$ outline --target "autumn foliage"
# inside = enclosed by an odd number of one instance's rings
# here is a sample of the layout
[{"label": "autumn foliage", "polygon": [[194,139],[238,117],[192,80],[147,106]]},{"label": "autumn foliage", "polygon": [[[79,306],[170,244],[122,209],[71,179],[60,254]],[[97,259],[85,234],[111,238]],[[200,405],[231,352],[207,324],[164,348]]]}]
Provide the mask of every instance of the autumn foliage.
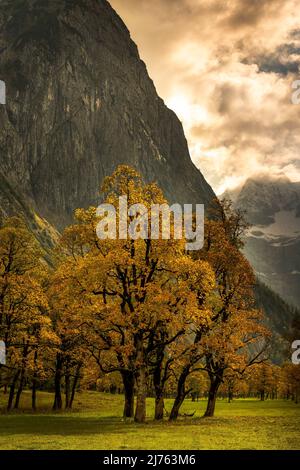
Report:
[{"label": "autumn foliage", "polygon": [[[66,228],[53,255],[53,266],[48,266],[42,258],[36,241],[20,218],[9,218],[0,229],[0,338],[5,341],[7,349],[7,364],[0,369],[0,384],[8,394],[8,409],[18,407],[23,389],[30,387],[32,391],[32,407],[36,408],[36,390],[41,387],[54,391],[53,409],[71,408],[78,387],[96,387],[106,390],[124,392],[124,417],[143,423],[146,418],[146,397],[152,394],[155,398],[155,419],[162,419],[165,413],[164,397],[174,396],[174,404],[169,418],[173,420],[179,416],[181,405],[187,395],[206,392],[208,400],[206,416],[214,416],[217,393],[226,393],[232,399],[235,393],[258,393],[265,399],[266,393],[276,393],[269,381],[271,364],[267,362],[267,347],[270,333],[264,325],[262,312],[255,308],[253,296],[254,276],[251,268],[240,251],[244,232],[247,227],[241,214],[235,212],[228,201],[216,201],[213,210],[206,222],[204,248],[196,253],[185,252],[185,240],[170,239],[100,240],[95,233],[99,218],[95,207],[75,210],[75,224]],[[150,209],[152,204],[166,203],[162,192],[155,183],[145,184],[139,174],[132,168],[121,166],[109,177],[105,179],[102,190],[103,200],[116,208],[118,221],[118,197],[126,195],[130,204],[141,204]],[[281,393],[287,383],[285,393],[299,394],[299,371],[287,366],[279,372],[282,382]]]}]

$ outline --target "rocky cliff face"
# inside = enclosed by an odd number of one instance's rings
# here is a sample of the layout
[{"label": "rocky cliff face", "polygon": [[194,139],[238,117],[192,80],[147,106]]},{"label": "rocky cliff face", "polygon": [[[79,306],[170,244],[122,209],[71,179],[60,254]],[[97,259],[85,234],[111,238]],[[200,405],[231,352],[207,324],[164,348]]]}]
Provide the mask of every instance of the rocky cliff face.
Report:
[{"label": "rocky cliff face", "polygon": [[[148,181],[157,181],[171,202],[209,204],[214,197],[213,191],[191,161],[182,126],[175,114],[167,108],[159,97],[126,27],[106,0],[0,0],[0,80],[5,80],[7,92],[6,105],[0,105],[0,217],[22,212],[32,230],[47,254],[58,235],[54,227],[61,229],[66,224],[71,222],[73,210],[78,207],[85,207],[99,202],[99,189],[105,175],[110,174],[120,163],[134,165]],[[281,308],[279,316],[283,316]]]},{"label": "rocky cliff face", "polygon": [[56,226],[60,228],[71,220],[73,209],[99,203],[99,188],[104,176],[111,173],[117,165],[123,163],[135,166],[147,181],[157,180],[171,202],[209,204],[214,196],[213,191],[191,161],[182,126],[175,114],[167,108],[159,97],[126,27],[106,0],[2,0],[0,6],[0,79],[5,81],[7,89],[7,105],[0,105],[0,161],[2,210],[9,212],[12,205],[7,195],[7,187],[12,200],[11,188],[17,195],[17,199],[23,201]]},{"label": "rocky cliff face", "polygon": [[289,303],[300,309],[300,293],[299,289],[300,275],[300,184],[291,182],[286,178],[267,178],[263,177],[248,180],[243,187],[228,195],[234,200],[236,207],[243,209],[247,212],[247,217],[252,226],[248,234],[245,253],[257,273],[260,280],[270,287]]}]

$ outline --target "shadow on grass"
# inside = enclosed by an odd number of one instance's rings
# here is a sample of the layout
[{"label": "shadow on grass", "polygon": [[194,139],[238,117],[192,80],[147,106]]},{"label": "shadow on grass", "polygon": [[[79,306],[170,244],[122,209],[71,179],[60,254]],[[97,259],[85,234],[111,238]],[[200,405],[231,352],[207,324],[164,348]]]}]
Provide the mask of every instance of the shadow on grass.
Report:
[{"label": "shadow on grass", "polygon": [[118,433],[128,432],[128,427],[131,427],[131,431],[138,432],[139,428],[121,421],[120,418],[110,417],[84,417],[60,415],[16,415],[2,415],[0,418],[0,440],[2,435],[30,434],[47,435],[72,435]]},{"label": "shadow on grass", "polygon": [[50,415],[18,414],[8,414],[0,416],[0,441],[2,436],[30,434],[44,436],[48,435],[52,436],[56,435],[67,436],[113,434],[139,433],[142,427],[155,432],[155,428],[164,428],[165,431],[170,430],[175,426],[179,429],[188,425],[207,428],[222,426],[242,427],[251,424],[264,424],[268,422],[275,422],[275,420],[259,417],[223,417],[205,418],[201,417],[189,418],[181,418],[174,422],[170,422],[166,420],[160,422],[156,422],[149,418],[144,425],[139,425],[133,422],[125,422],[119,417],[110,416],[106,417],[89,416],[81,417],[77,415],[54,414]]}]

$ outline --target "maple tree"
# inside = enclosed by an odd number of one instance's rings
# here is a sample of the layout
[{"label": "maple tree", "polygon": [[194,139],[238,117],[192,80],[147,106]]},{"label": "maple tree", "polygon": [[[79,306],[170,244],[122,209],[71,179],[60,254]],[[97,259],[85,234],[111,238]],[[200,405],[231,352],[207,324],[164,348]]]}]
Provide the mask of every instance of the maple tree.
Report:
[{"label": "maple tree", "polygon": [[[97,236],[97,226],[99,219],[95,208],[76,211],[77,223],[65,231],[62,241],[67,257],[61,268],[60,284],[65,292],[72,291],[71,297],[76,300],[76,305],[67,307],[76,311],[83,321],[83,333],[88,350],[104,373],[120,372],[123,380],[125,395],[124,417],[132,417],[135,385],[137,398],[135,413],[135,421],[142,422],[146,417],[146,403],[149,375],[153,374],[156,397],[156,418],[161,420],[163,412],[163,391],[167,375],[161,373],[164,360],[170,361],[170,345],[184,335],[193,323],[193,319],[207,314],[204,309],[199,309],[195,292],[190,289],[191,279],[196,266],[200,269],[202,278],[206,276],[211,280],[211,271],[207,263],[201,263],[191,260],[184,251],[184,240],[140,239],[110,239],[100,240]],[[111,177],[106,178],[102,189],[105,194],[105,203],[115,206],[117,218],[121,219],[118,211],[119,197],[126,196],[130,206],[141,203],[151,212],[151,205],[167,203],[160,190],[155,184],[144,184],[139,174],[129,167],[120,166]],[[127,224],[136,223],[129,214]]]},{"label": "maple tree", "polygon": [[[244,234],[247,226],[242,213],[234,211],[229,201],[216,201],[209,219],[205,223],[205,244],[199,252],[186,252],[186,239],[175,237],[174,215],[170,214],[170,239],[162,238],[163,220],[159,220],[158,237],[151,237],[151,211],[154,204],[162,207],[166,201],[160,188],[155,183],[145,183],[135,169],[120,165],[113,174],[105,179],[102,189],[102,200],[108,209],[113,207],[116,220],[110,219],[105,210],[93,207],[76,210],[74,224],[65,228],[53,259],[53,266],[47,266],[33,236],[20,218],[9,218],[0,229],[0,337],[6,342],[7,364],[0,369],[0,383],[9,388],[8,408],[18,407],[23,389],[30,384],[32,392],[32,408],[36,409],[36,392],[40,384],[54,391],[53,409],[72,408],[77,388],[96,388],[114,393],[124,391],[124,417],[143,423],[146,418],[146,398],[151,394],[155,400],[154,419],[162,420],[165,412],[164,400],[167,395],[175,398],[169,420],[176,420],[186,397],[208,396],[206,416],[213,416],[218,392],[226,393],[230,402],[239,393],[259,395],[263,399],[283,394],[298,400],[299,393],[298,366],[287,365],[281,368],[266,361],[269,333],[263,322],[263,313],[255,308],[253,292],[255,277],[249,264],[241,252]],[[135,212],[120,213],[120,198],[125,198],[129,207],[135,206]],[[124,237],[119,230],[121,224],[134,229],[135,237]],[[99,236],[99,226],[115,234],[115,238]]]},{"label": "maple tree", "polygon": [[203,340],[203,346],[205,353],[205,368],[210,380],[210,386],[207,407],[205,416],[213,416],[215,408],[216,397],[226,371],[230,369],[243,374],[248,367],[265,360],[266,356],[265,352],[268,338],[271,334],[263,324],[263,316],[262,312],[254,308],[254,292],[255,278],[252,268],[240,250],[243,246],[243,238],[247,225],[241,212],[233,210],[231,202],[224,200],[215,202],[214,214],[217,218],[207,221],[206,227],[206,240],[204,249],[200,255],[211,264],[215,273],[217,285],[217,299],[214,307],[213,326]]},{"label": "maple tree", "polygon": [[[230,369],[243,374],[246,369],[262,359],[265,349],[265,340],[269,334],[268,330],[262,325],[262,313],[254,308],[253,288],[255,283],[255,279],[252,269],[240,250],[244,244],[242,238],[246,229],[247,225],[241,212],[233,210],[230,202],[225,201],[215,201],[210,219],[206,221],[205,232],[205,243],[203,248],[198,254],[194,253],[193,257],[209,264],[214,272],[216,283],[216,287],[213,294],[207,299],[204,295],[197,294],[199,306],[208,301],[208,305],[211,311],[209,322],[196,325],[193,343],[187,348],[178,379],[177,394],[170,416],[170,420],[176,419],[185,397],[191,390],[186,388],[186,381],[190,374],[198,370],[206,370],[210,381],[207,408],[204,416],[213,416],[218,391],[224,379],[225,372]],[[260,345],[255,353],[251,353],[252,344]],[[198,287],[196,281],[191,288],[197,291]]]},{"label": "maple tree", "polygon": [[4,224],[0,229],[0,335],[6,344],[7,365],[1,367],[1,379],[9,386],[8,411],[13,407],[18,408],[21,396],[26,380],[32,379],[32,407],[36,407],[36,387],[38,378],[42,372],[42,356],[51,344],[54,338],[51,328],[51,322],[47,314],[48,303],[43,286],[46,268],[41,259],[41,255],[36,241],[27,228],[23,220],[16,217],[6,219]]},{"label": "maple tree", "polygon": [[82,321],[80,314],[80,309],[77,308],[78,303],[71,285],[63,281],[67,275],[66,265],[62,264],[52,275],[47,292],[49,304],[49,313],[51,320],[53,330],[58,338],[58,342],[53,349],[51,353],[53,366],[54,386],[54,397],[53,410],[59,410],[63,407],[62,388],[64,382],[65,404],[65,409],[71,409],[75,398],[76,390],[80,380],[83,368],[88,360],[89,356],[85,346],[81,327]]},{"label": "maple tree", "polygon": [[282,368],[282,385],[284,394],[286,398],[291,398],[297,404],[299,403],[300,391],[300,366],[289,363],[285,363]]}]

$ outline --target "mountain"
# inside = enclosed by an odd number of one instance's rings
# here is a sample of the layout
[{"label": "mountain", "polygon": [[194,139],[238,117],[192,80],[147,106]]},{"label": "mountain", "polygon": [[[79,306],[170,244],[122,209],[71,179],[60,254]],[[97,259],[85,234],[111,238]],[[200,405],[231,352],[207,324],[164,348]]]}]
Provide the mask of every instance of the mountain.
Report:
[{"label": "mountain", "polygon": [[6,105],[0,105],[0,219],[14,213],[23,213],[30,228],[48,255],[61,229],[70,222],[75,208],[96,205],[100,202],[99,189],[104,177],[109,174],[120,164],[128,164],[136,167],[147,181],[157,181],[164,191],[170,202],[187,203],[203,203],[208,207],[215,196],[213,191],[197,168],[192,163],[182,125],[174,113],[167,108],[157,92],[127,28],[106,0],[0,0],[0,79],[6,82]]},{"label": "mountain", "polygon": [[299,320],[300,316],[299,311],[288,304],[277,294],[260,281],[258,279],[255,288],[255,298],[257,307],[264,310],[265,314],[265,321],[266,325],[272,332],[271,348],[270,355],[273,362],[279,364],[286,360],[290,360],[291,343],[295,338],[295,325]]},{"label": "mountain", "polygon": [[26,198],[18,192],[17,188],[14,188],[9,184],[7,179],[0,173],[0,226],[3,219],[11,215],[18,215],[22,214],[26,221],[29,228],[37,240],[42,249],[43,256],[50,265],[52,262],[52,251],[59,238],[59,234],[58,230],[38,214],[28,202]]},{"label": "mountain", "polygon": [[248,233],[245,249],[245,254],[255,270],[259,279],[277,293],[287,302],[298,308],[300,307],[300,292],[299,288],[300,278],[300,183],[293,183],[287,177],[271,178],[263,176],[255,178],[248,179],[243,186],[231,192],[225,194],[233,200],[235,207],[246,211],[246,218],[252,225]]},{"label": "mountain", "polygon": [[299,311],[288,304],[277,294],[260,281],[258,281],[255,288],[255,298],[257,307],[263,309],[266,314],[266,320],[267,324],[272,331],[276,331],[281,336],[287,338],[291,330],[291,327],[294,320],[299,315]]},{"label": "mountain", "polygon": [[210,204],[215,194],[200,172],[192,163],[182,125],[176,116],[160,99],[125,25],[106,0],[2,0],[0,6],[0,77],[7,85],[6,106],[0,105],[0,194],[1,210],[4,215],[19,209],[20,205],[32,208],[40,217],[59,229],[71,221],[74,208],[99,204],[99,189],[104,177],[115,169],[117,165],[125,163],[136,167],[147,181],[158,181],[170,202]]}]

